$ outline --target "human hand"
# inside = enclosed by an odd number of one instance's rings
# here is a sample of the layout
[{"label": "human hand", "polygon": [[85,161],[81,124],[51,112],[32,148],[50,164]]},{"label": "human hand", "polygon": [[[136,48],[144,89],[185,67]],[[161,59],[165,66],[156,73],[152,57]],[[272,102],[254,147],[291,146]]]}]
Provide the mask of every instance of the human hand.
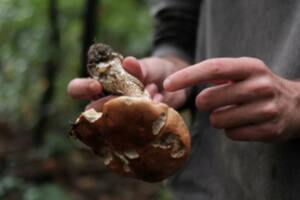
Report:
[{"label": "human hand", "polygon": [[[184,102],[185,98],[185,94],[184,89],[176,92],[166,92],[162,90],[162,83],[166,76],[172,73],[176,70],[174,63],[166,59],[158,58],[149,58],[143,59],[139,61],[132,57],[128,57],[123,60],[123,67],[130,73],[135,76],[142,81],[145,85],[146,89],[150,93],[151,97],[154,101],[163,102],[167,103],[171,106],[175,107],[179,106]],[[115,97],[116,96],[110,96],[99,98],[99,94],[102,92],[102,88],[101,84],[97,81],[90,78],[75,78],[69,83],[68,88],[68,93],[72,98],[77,99],[92,99],[91,103],[86,106],[86,109],[94,108],[97,111],[102,111],[103,104],[107,101]],[[177,61],[179,66],[188,65],[182,62]]]},{"label": "human hand", "polygon": [[69,84],[68,85],[68,95],[75,99],[86,99],[91,100],[90,104],[87,105],[85,109],[88,110],[88,109],[93,108],[97,111],[101,112],[102,110],[103,104],[107,101],[115,97],[113,96],[107,96],[99,99],[99,95],[102,91],[102,87],[100,83],[96,80],[89,78],[76,78],[72,80],[71,80]]},{"label": "human hand", "polygon": [[207,60],[177,72],[172,75],[165,80],[164,85],[165,89],[169,91],[174,91],[191,86],[200,84],[205,82],[217,84],[216,85],[205,89],[199,93],[195,101],[196,105],[198,109],[212,111],[210,115],[210,121],[213,126],[220,129],[224,129],[227,136],[233,140],[256,141],[270,142],[275,141],[283,141],[300,136],[300,117],[299,113],[300,99],[300,86],[299,82],[284,79],[274,74],[262,61],[255,58],[245,58],[219,58]]},{"label": "human hand", "polygon": [[144,83],[146,89],[150,94],[150,95],[154,101],[163,102],[167,104],[172,107],[177,108],[181,106],[185,102],[186,98],[186,94],[185,89],[179,90],[175,92],[168,92],[164,90],[162,84],[164,80],[167,76],[184,67],[188,66],[188,64],[182,60],[178,58],[174,57],[168,57],[164,58],[152,57],[139,60],[132,57],[129,57],[123,60],[123,65],[124,69],[136,77]]}]

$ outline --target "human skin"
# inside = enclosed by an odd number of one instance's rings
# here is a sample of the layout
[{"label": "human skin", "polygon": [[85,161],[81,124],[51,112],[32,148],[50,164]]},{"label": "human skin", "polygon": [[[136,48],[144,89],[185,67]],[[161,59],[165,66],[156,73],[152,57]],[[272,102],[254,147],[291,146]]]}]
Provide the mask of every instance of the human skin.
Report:
[{"label": "human skin", "polygon": [[[172,56],[169,56],[164,58],[158,58],[154,57],[138,60],[133,57],[128,57],[123,60],[123,66],[127,71],[135,76],[144,83],[145,87],[148,91],[154,101],[163,102],[167,103],[170,106],[176,108],[180,106],[185,102],[186,96],[185,89],[180,90],[175,92],[168,92],[163,89],[163,82],[166,77],[175,72],[188,66],[188,63],[176,57]],[[72,98],[77,99],[92,99],[91,103],[87,105],[86,109],[94,108],[95,110],[100,111],[102,110],[102,107],[105,102],[114,97],[113,96],[109,96],[102,98],[98,98],[98,94],[102,92],[102,88],[101,84],[97,81],[90,78],[75,78],[69,83],[68,88],[68,93]]]},{"label": "human skin", "polygon": [[[213,83],[213,86],[205,89],[198,94],[195,100],[195,104],[199,110],[210,111],[210,122],[215,128],[223,129],[228,137],[234,140],[272,142],[285,141],[294,138],[299,137],[300,133],[300,93],[300,83],[296,81],[291,81],[280,77],[274,74],[261,60],[254,58],[219,58],[206,60],[188,67],[187,63],[175,57],[170,56],[166,58],[151,58],[143,59],[139,61],[132,57],[127,58],[123,61],[123,65],[126,70],[141,80],[145,85],[154,101],[159,101],[164,102],[171,106],[176,108],[182,105],[186,99],[186,91],[189,87],[204,83]],[[101,84],[91,79],[74,79],[69,83],[68,92],[71,97],[78,99],[92,99],[102,91]],[[94,108],[100,112],[104,102],[113,97],[105,97],[92,101],[86,108]]]},{"label": "human skin", "polygon": [[195,100],[196,105],[199,110],[203,110],[210,111],[210,122],[214,127],[225,130],[226,135],[233,140],[250,141],[276,142],[283,141],[299,137],[300,133],[300,82],[288,80],[275,75],[261,60],[255,58],[243,57],[241,58],[218,58],[206,60],[179,71],[169,76],[164,82],[164,88],[168,91],[176,91],[180,89],[204,83],[215,83],[215,85],[205,89],[198,94]]}]

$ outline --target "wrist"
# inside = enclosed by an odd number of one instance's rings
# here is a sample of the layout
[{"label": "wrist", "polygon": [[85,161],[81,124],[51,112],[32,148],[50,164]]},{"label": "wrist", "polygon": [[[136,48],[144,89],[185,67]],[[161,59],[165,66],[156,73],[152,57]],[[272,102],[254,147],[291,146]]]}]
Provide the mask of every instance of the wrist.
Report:
[{"label": "wrist", "polygon": [[156,83],[160,90],[162,90],[163,89],[162,84],[165,79],[165,78],[179,70],[180,70],[190,65],[185,61],[175,56],[169,55],[171,56],[159,57],[153,57],[145,58],[140,60],[142,72],[143,75],[146,83],[152,83],[152,82]]},{"label": "wrist", "polygon": [[299,116],[300,110],[300,80],[293,80],[295,81],[291,81],[294,89],[293,101],[295,106],[294,107],[293,113],[294,117],[292,117],[294,123],[293,124],[290,128],[292,133],[295,138],[300,138],[300,114]]},{"label": "wrist", "polygon": [[188,62],[178,57],[173,55],[169,55],[161,58],[167,61],[173,66],[171,66],[171,70],[172,72],[170,73],[173,73],[180,70],[185,68],[190,65]]}]

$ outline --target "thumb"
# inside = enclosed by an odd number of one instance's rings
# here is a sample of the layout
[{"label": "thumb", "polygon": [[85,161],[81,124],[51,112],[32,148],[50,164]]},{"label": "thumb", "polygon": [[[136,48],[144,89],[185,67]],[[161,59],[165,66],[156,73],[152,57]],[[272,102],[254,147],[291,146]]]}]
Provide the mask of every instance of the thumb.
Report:
[{"label": "thumb", "polygon": [[125,70],[137,78],[144,83],[144,77],[140,62],[135,58],[133,57],[128,57],[124,59],[122,64]]}]

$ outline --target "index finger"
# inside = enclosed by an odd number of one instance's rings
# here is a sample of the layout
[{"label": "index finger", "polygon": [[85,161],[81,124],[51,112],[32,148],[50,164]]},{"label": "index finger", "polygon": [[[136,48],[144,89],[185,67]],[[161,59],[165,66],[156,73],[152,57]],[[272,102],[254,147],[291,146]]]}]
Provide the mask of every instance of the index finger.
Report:
[{"label": "index finger", "polygon": [[245,79],[252,73],[254,67],[257,63],[256,59],[248,58],[217,58],[213,59],[210,59],[191,66],[175,73],[170,76],[165,80],[164,85],[165,89],[169,91],[173,91],[177,90],[196,85],[202,83],[212,83],[219,80],[222,81],[228,80],[237,81]]},{"label": "index finger", "polygon": [[90,99],[94,97],[94,96],[98,94],[102,91],[102,87],[100,83],[97,81],[90,78],[74,78],[68,85],[68,89],[67,87],[68,93],[72,98],[81,99]]}]

